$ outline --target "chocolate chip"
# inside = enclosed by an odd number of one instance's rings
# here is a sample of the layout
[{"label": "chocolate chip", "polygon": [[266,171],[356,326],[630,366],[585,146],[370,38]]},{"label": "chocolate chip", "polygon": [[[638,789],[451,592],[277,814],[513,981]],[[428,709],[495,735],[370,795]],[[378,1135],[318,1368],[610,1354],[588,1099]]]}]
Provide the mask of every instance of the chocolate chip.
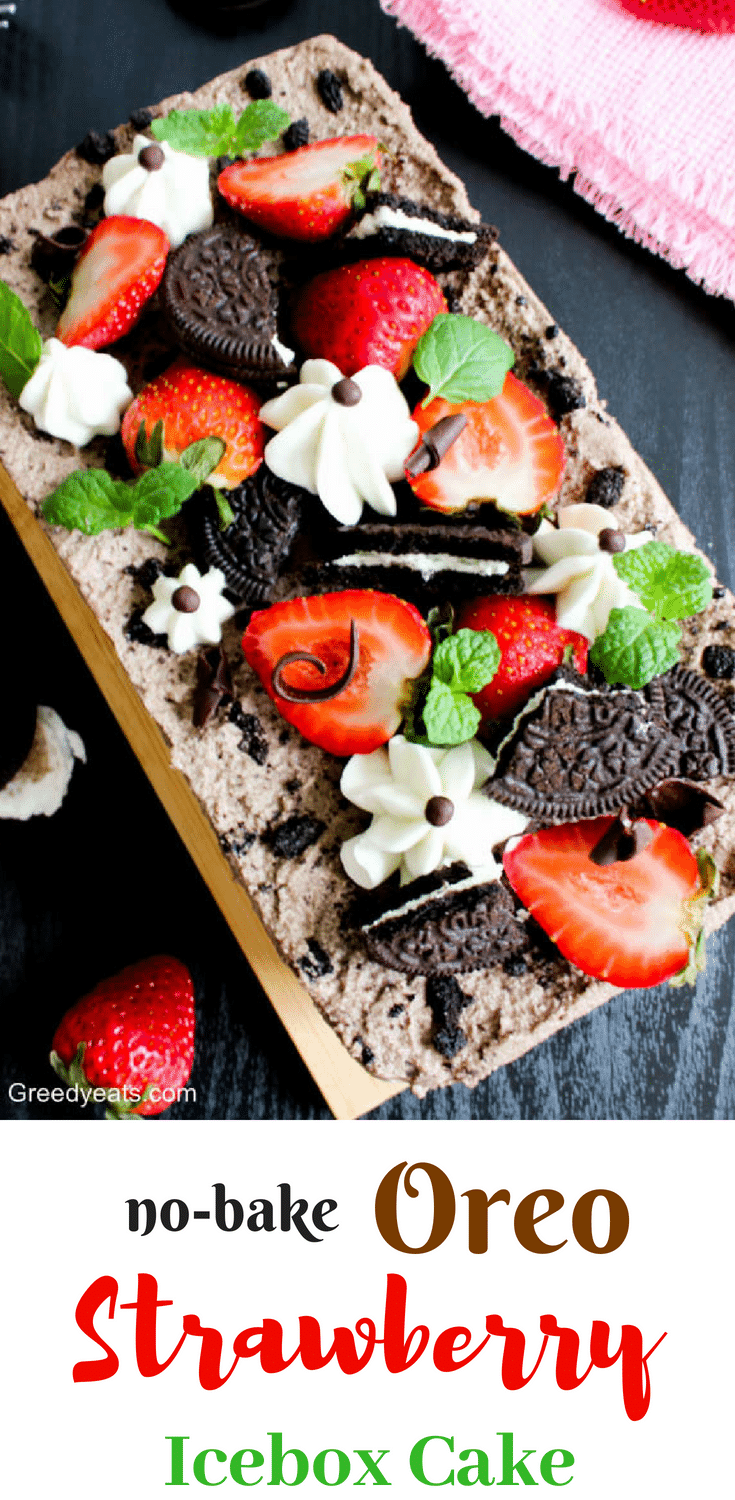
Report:
[{"label": "chocolate chip", "polygon": [[256,836],[252,831],[238,830],[235,835],[223,836],[219,840],[226,854],[230,852],[241,857],[250,849],[255,841]]},{"label": "chocolate chip", "polygon": [[307,942],[308,954],[299,959],[299,967],[308,977],[315,980],[333,972],[333,965],[329,955],[315,938],[309,938]]},{"label": "chocolate chip", "polygon": [[196,671],[197,675],[193,709],[193,723],[195,728],[205,728],[223,702],[232,697],[232,680],[228,662],[221,645],[214,645],[201,651],[197,659]]},{"label": "chocolate chip", "polygon": [[652,841],[654,834],[648,823],[641,819],[631,820],[624,808],[614,820],[606,832],[589,853],[589,859],[598,866],[604,867],[620,862],[626,862],[642,852]]},{"label": "chocolate chip", "polygon": [[255,100],[270,98],[272,94],[272,86],[268,75],[261,69],[251,69],[245,75],[241,82],[241,87]]},{"label": "chocolate chip", "polygon": [[307,814],[293,814],[281,823],[273,826],[262,837],[263,842],[267,844],[275,855],[285,858],[297,858],[318,840],[326,827],[324,822]]},{"label": "chocolate chip", "polygon": [[0,256],[6,256],[12,253],[16,249],[14,242],[9,237],[2,235],[0,238]]},{"label": "chocolate chip", "polygon": [[361,1053],[361,1063],[366,1067],[372,1064],[374,1060],[374,1053],[367,1045],[363,1045]]},{"label": "chocolate chip", "polygon": [[165,154],[161,146],[152,142],[151,144],[141,149],[138,155],[138,161],[140,165],[150,172],[159,170],[163,167],[165,160]]},{"label": "chocolate chip", "polygon": [[598,546],[600,550],[612,554],[617,554],[621,553],[625,550],[626,542],[626,538],[624,533],[613,528],[604,528],[598,535]]},{"label": "chocolate chip", "polygon": [[714,679],[723,680],[731,679],[735,674],[735,652],[731,647],[720,645],[707,645],[702,654],[702,666],[707,675]]},{"label": "chocolate chip", "polygon": [[587,503],[600,505],[605,508],[611,508],[619,502],[623,491],[626,475],[625,469],[620,466],[607,466],[597,471],[592,477],[587,487],[586,498]]},{"label": "chocolate chip", "polygon": [[129,124],[138,132],[142,132],[149,126],[153,118],[153,112],[147,108],[140,108],[131,112],[129,116]]},{"label": "chocolate chip", "polygon": [[90,164],[101,165],[107,162],[116,152],[116,142],[112,132],[102,133],[90,130],[76,148],[77,154]]},{"label": "chocolate chip", "polygon": [[716,821],[725,811],[723,804],[703,788],[688,780],[681,778],[667,778],[646,793],[645,801],[652,817],[679,831],[688,838]]},{"label": "chocolate chip", "polygon": [[362,391],[357,382],[346,376],[331,387],[331,396],[337,404],[347,407],[355,407],[362,399]]},{"label": "chocolate chip", "polygon": [[428,800],[425,807],[424,814],[427,822],[434,827],[445,827],[451,820],[455,810],[453,802],[447,796],[435,795]]},{"label": "chocolate chip", "polygon": [[317,76],[316,84],[319,95],[326,109],[330,112],[335,114],[341,111],[344,102],[341,83],[334,73],[328,69],[321,69]]},{"label": "chocolate chip", "polygon": [[288,152],[298,149],[308,144],[310,132],[307,117],[302,117],[292,123],[282,135],[283,148]]},{"label": "chocolate chip", "polygon": [[257,764],[263,766],[267,763],[269,749],[268,742],[260,722],[256,715],[245,713],[239,701],[232,704],[228,717],[230,722],[234,724],[241,732],[241,738],[238,744],[238,749],[249,756]]},{"label": "chocolate chip", "polygon": [[201,598],[198,592],[189,586],[183,585],[174,591],[171,597],[171,604],[176,611],[186,614],[194,613],[200,608]]}]

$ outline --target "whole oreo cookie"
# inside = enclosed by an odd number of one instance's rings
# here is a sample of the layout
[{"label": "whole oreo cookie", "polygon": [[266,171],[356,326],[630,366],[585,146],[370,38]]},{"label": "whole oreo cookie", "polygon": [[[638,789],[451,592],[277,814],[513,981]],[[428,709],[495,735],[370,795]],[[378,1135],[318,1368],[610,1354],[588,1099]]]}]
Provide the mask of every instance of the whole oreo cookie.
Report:
[{"label": "whole oreo cookie", "polygon": [[0,738],[0,789],[10,782],[24,763],[31,749],[36,730],[37,708],[35,700],[27,690],[21,689],[20,693],[16,693],[12,708],[4,716],[2,731]]},{"label": "whole oreo cookie", "polygon": [[274,340],[276,333],[276,301],[268,270],[257,242],[234,224],[216,224],[210,229],[189,237],[169,258],[161,286],[161,302],[166,320],[178,344],[191,356],[227,376],[257,382],[289,381],[296,372],[284,361]]},{"label": "whole oreo cookie", "polygon": [[435,272],[474,268],[485,257],[496,237],[497,231],[491,226],[463,219],[456,215],[442,213],[429,206],[393,194],[375,193],[368,195],[364,214],[348,231],[340,243],[342,259],[390,255],[407,257]]},{"label": "whole oreo cookie", "polygon": [[499,748],[496,771],[484,790],[498,801],[545,823],[578,821],[616,812],[624,805],[631,804],[664,777],[674,774],[679,762],[679,749],[673,733],[667,728],[665,699],[660,680],[653,681],[645,693],[629,689],[591,689],[582,677],[563,668],[520,715]]},{"label": "whole oreo cookie", "polygon": [[706,781],[715,777],[735,775],[735,724],[719,690],[699,673],[678,665],[658,680],[664,696],[666,724],[679,746],[679,759],[675,775],[694,781]]},{"label": "whole oreo cookie", "polygon": [[528,947],[524,920],[518,918],[512,893],[501,880],[475,884],[465,866],[455,865],[437,875],[427,876],[404,887],[381,893],[380,898],[357,907],[356,918],[370,956],[376,961],[405,973],[446,975],[491,967]]},{"label": "whole oreo cookie", "polygon": [[302,491],[273,475],[262,463],[255,474],[237,488],[228,492],[228,499],[234,514],[234,520],[224,532],[220,528],[218,511],[212,492],[205,492],[199,510],[194,512],[191,523],[195,530],[194,543],[198,561],[204,568],[219,567],[225,576],[227,587],[237,599],[247,605],[260,606],[269,602],[276,582],[291,549],[300,525]]}]

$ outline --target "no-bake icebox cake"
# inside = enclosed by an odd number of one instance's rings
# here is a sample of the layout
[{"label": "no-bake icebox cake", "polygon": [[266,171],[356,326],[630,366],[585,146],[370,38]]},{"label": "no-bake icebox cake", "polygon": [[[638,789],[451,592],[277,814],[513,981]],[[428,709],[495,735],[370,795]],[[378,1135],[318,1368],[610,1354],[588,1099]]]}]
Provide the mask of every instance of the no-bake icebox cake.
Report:
[{"label": "no-bake icebox cake", "polygon": [[368,62],[324,36],[248,64],[81,143],[40,182],[0,203],[0,457],[107,633],[277,946],[352,1054],[379,1078],[406,1080],[417,1093],[458,1080],[471,1085],[622,989],[692,981],[703,962],[703,937],[735,909],[735,756],[733,600],[604,405],[586,363],[520,275],[395,95]]}]

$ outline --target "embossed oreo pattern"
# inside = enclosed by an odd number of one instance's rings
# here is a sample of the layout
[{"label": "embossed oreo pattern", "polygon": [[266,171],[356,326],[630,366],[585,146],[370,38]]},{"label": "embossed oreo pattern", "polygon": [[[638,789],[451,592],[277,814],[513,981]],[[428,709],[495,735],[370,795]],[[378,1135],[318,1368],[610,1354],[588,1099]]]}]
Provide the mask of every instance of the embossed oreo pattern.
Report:
[{"label": "embossed oreo pattern", "polygon": [[528,942],[523,922],[516,917],[512,895],[501,882],[497,881],[456,892],[449,891],[414,910],[392,918],[388,916],[364,932],[366,947],[371,957],[382,964],[409,974],[450,974],[486,968],[526,948]]},{"label": "embossed oreo pattern", "polygon": [[665,701],[665,714],[667,725],[679,745],[679,760],[676,775],[696,781],[706,781],[718,776],[731,776],[735,774],[735,724],[720,690],[695,671],[677,666],[659,680]]},{"label": "embossed oreo pattern", "polygon": [[257,606],[270,602],[275,583],[285,563],[299,528],[301,513],[301,491],[274,476],[262,463],[255,474],[236,489],[227,493],[235,519],[225,532],[221,531],[216,503],[210,493],[206,496],[193,524],[197,529],[197,550],[203,566],[222,569],[229,589],[245,604]]},{"label": "embossed oreo pattern", "polygon": [[233,225],[219,225],[189,238],[169,259],[162,283],[162,308],[176,338],[186,352],[229,375],[250,376],[286,376],[290,373],[271,343],[276,330],[275,296],[266,265],[256,241]]}]

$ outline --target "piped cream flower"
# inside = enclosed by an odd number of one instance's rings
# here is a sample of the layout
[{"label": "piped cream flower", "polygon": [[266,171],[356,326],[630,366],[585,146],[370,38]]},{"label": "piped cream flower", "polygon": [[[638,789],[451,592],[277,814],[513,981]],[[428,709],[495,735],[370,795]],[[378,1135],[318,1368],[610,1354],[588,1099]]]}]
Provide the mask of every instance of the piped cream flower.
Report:
[{"label": "piped cream flower", "polygon": [[176,151],[166,142],[153,141],[136,134],[131,153],[122,153],[110,159],[103,168],[102,181],[105,189],[104,210],[106,216],[126,215],[150,221],[162,229],[169,239],[172,249],[178,247],[189,234],[208,228],[213,223],[213,208],[209,182],[209,164],[207,159]]},{"label": "piped cream flower", "polygon": [[88,444],[95,435],[113,435],[119,430],[122,413],[133,400],[133,392],[128,386],[126,368],[113,356],[78,345],[69,346],[52,337],[43,344],[41,359],[23,388],[19,400],[20,407],[31,415],[38,429],[80,447]]},{"label": "piped cream flower", "polygon": [[177,654],[188,651],[201,644],[217,644],[221,638],[221,625],[235,613],[234,606],[221,596],[226,578],[220,569],[211,569],[202,576],[194,564],[187,564],[177,578],[161,576],[153,583],[153,602],[142,615],[143,622],[156,634],[167,634],[169,648]]},{"label": "piped cream flower", "polygon": [[556,619],[560,627],[578,632],[592,642],[606,629],[611,609],[632,605],[641,608],[640,601],[618,575],[613,561],[615,554],[639,548],[655,538],[648,530],[630,536],[616,529],[610,512],[601,506],[583,503],[562,508],[558,513],[558,528],[542,525],[534,537],[534,555],[545,567],[529,570],[526,575],[526,590],[532,594],[556,594]]},{"label": "piped cream flower", "polygon": [[346,379],[335,365],[325,359],[310,359],[301,367],[299,383],[262,406],[259,419],[278,431],[265,448],[265,461],[275,475],[318,495],[328,512],[343,525],[358,522],[365,502],[381,515],[396,515],[396,501],[391,483],[403,477],[403,465],[418,440],[418,426],[411,420],[409,408],[391,372],[372,364]]},{"label": "piped cream flower", "polygon": [[487,881],[498,878],[502,868],[492,859],[491,848],[506,838],[524,830],[527,818],[479,793],[492,772],[494,760],[476,739],[446,750],[414,744],[398,734],[388,744],[367,755],[354,755],[347,763],[340,783],[343,794],[354,804],[373,815],[369,828],[346,842],[341,849],[341,861],[350,879],[365,889],[373,889],[400,868],[402,884],[458,860],[473,870],[481,869]]}]

